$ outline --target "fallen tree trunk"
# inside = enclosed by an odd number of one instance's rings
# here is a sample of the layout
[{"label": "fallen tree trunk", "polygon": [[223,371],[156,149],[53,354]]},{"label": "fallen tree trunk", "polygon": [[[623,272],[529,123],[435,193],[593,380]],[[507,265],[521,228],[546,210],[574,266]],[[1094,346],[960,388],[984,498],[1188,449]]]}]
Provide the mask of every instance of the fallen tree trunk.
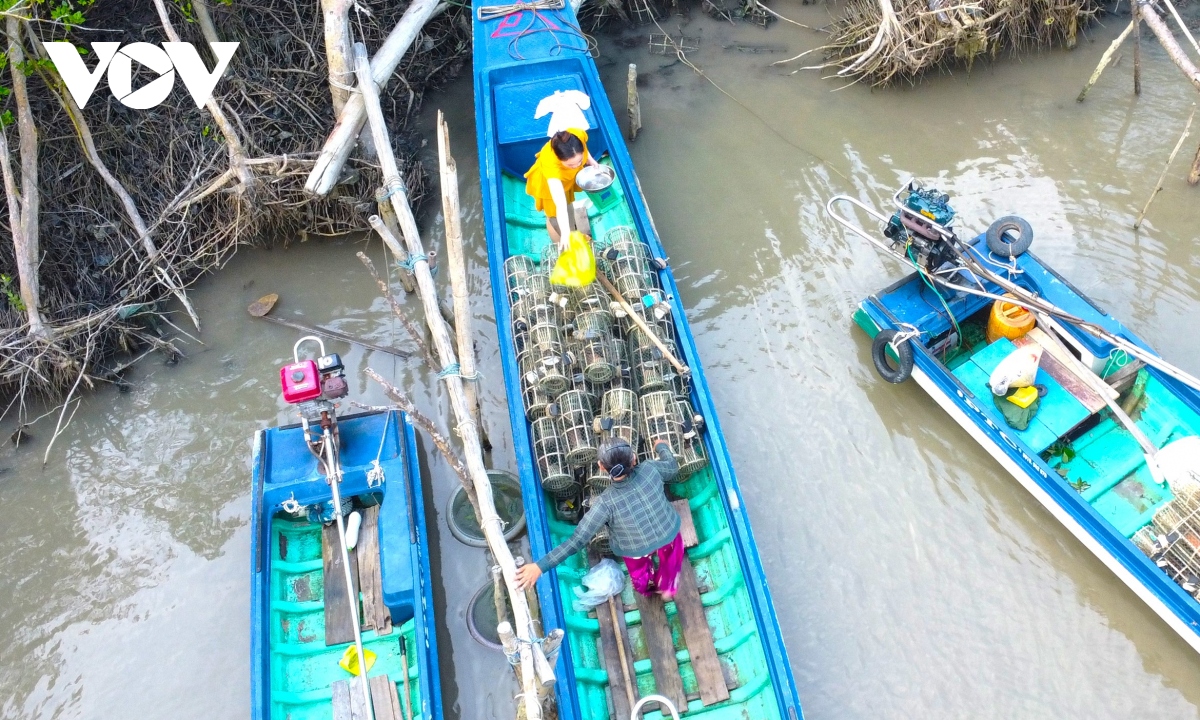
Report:
[{"label": "fallen tree trunk", "polygon": [[[346,103],[305,184],[305,191],[321,196],[327,195],[337,182],[343,166],[352,151],[355,142],[366,122],[366,112],[361,93],[354,93]],[[391,76],[427,21],[432,17],[439,6],[439,0],[415,0],[379,49],[370,65],[370,74],[377,89],[381,89]],[[377,152],[383,153],[383,148],[377,148]]]},{"label": "fallen tree trunk", "polygon": [[38,135],[30,107],[23,65],[25,57],[20,38],[22,20],[10,11],[5,24],[8,41],[8,63],[12,85],[12,93],[17,109],[17,123],[19,142],[19,164],[21,175],[19,189],[12,172],[6,138],[3,146],[4,183],[9,206],[10,220],[19,279],[21,301],[24,305],[31,335],[43,336],[49,333],[39,312],[40,297],[38,272],[39,258],[39,214],[40,198],[38,186]]},{"label": "fallen tree trunk", "polygon": [[1155,35],[1171,60],[1175,63],[1193,85],[1200,91],[1200,72],[1188,57],[1163,19],[1148,3],[1138,1],[1138,12],[1140,17]]},{"label": "fallen tree trunk", "polygon": [[[453,341],[440,311],[438,297],[415,220],[408,202],[388,138],[373,76],[367,58],[365,45],[355,44],[356,75],[365,113],[368,117],[386,185],[389,189],[411,259],[426,318],[443,371],[458,432],[462,441],[464,458],[478,497],[481,527],[493,556],[502,569],[510,597],[518,637],[524,708],[526,720],[540,720],[542,716],[534,655],[541,652],[540,645],[535,644],[531,615],[525,594],[516,587],[516,564],[504,538],[503,522],[496,512],[491,486],[483,461],[482,450],[476,424],[466,400],[462,377],[451,369],[457,362]],[[373,224],[380,233],[390,232],[376,217]]]}]

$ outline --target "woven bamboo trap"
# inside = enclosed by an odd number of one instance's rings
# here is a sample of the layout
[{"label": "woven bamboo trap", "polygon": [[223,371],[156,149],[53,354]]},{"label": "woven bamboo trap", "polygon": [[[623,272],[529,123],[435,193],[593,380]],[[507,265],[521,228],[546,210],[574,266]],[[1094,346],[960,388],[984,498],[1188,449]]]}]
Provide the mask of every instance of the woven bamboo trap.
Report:
[{"label": "woven bamboo trap", "polygon": [[578,485],[567,461],[563,441],[559,434],[556,420],[550,417],[542,417],[532,422],[532,434],[535,459],[543,489],[561,498],[569,497],[577,491]]},{"label": "woven bamboo trap", "polygon": [[[1135,543],[1154,560],[1177,583],[1196,598],[1200,600],[1200,489],[1187,492],[1182,492],[1155,514],[1152,525],[1140,531],[1134,539]],[[1152,528],[1152,533],[1144,533]]]},{"label": "woven bamboo trap", "polygon": [[[649,336],[639,328],[633,328],[629,335],[630,340],[629,349],[630,357],[631,379],[634,386],[640,394],[658,391],[671,387],[674,375],[674,369],[667,357],[653,342]],[[667,338],[660,338],[671,352],[675,354],[674,342]]]},{"label": "woven bamboo trap", "polygon": [[542,390],[539,382],[540,376],[535,368],[535,361],[531,352],[525,351],[518,355],[518,366],[520,373],[520,386],[527,419],[531,421],[546,416],[548,408],[552,401],[551,397]]},{"label": "woven bamboo trap", "polygon": [[708,460],[701,435],[704,425],[703,417],[695,413],[689,400],[676,400],[677,413],[681,422],[681,447],[678,480],[682,480],[701,470],[708,465]]},{"label": "woven bamboo trap", "polygon": [[602,397],[600,414],[597,419],[598,430],[597,434],[602,439],[618,437],[627,441],[632,448],[637,448],[640,441],[640,426],[639,399],[632,390],[620,388],[609,389]]},{"label": "woven bamboo trap", "polygon": [[672,390],[663,390],[641,395],[640,403],[645,441],[644,457],[654,458],[654,447],[660,442],[666,442],[674,456],[678,459],[682,456],[683,434],[675,396]]},{"label": "woven bamboo trap", "polygon": [[[603,525],[589,543],[589,547],[597,553],[602,556],[611,554],[611,545],[609,531],[607,525]],[[595,489],[592,485],[588,485],[584,491],[584,514],[588,513],[604,488]]]},{"label": "woven bamboo trap", "polygon": [[610,332],[613,317],[605,311],[590,311],[576,315],[570,346],[575,358],[576,365],[580,368],[587,381],[594,383],[605,383],[612,379],[616,371],[617,363],[616,351],[613,345]]},{"label": "woven bamboo trap", "polygon": [[557,415],[556,420],[564,445],[565,459],[572,468],[584,467],[595,461],[597,456],[597,446],[593,427],[593,413],[590,396],[582,390],[568,390],[558,397],[555,404],[550,410],[551,415]]}]

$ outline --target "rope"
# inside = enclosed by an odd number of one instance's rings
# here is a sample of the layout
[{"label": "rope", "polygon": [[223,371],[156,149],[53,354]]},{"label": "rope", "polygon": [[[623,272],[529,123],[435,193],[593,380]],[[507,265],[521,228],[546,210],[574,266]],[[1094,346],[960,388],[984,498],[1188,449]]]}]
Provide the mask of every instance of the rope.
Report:
[{"label": "rope", "polygon": [[415,271],[415,267],[418,262],[428,262],[428,256],[424,254],[411,255],[408,259],[395,263],[400,267],[405,269],[411,272]]},{"label": "rope", "polygon": [[504,4],[484,6],[480,6],[477,11],[477,16],[480,21],[487,21],[517,13],[526,10],[562,10],[565,6],[565,0],[534,0],[530,2],[518,2],[510,4]]},{"label": "rope", "polygon": [[477,381],[482,378],[482,374],[478,370],[469,376],[461,374],[460,364],[456,362],[448,365],[436,374],[439,379],[445,379],[451,377],[458,377],[464,381]]},{"label": "rope", "polygon": [[540,645],[544,642],[545,638],[538,638],[531,640],[517,636],[515,638],[517,649],[511,653],[505,652],[505,655],[509,663],[514,666],[518,665],[520,661],[520,646],[523,644],[531,646]]},{"label": "rope", "polygon": [[387,431],[392,413],[390,411],[385,413],[385,424],[382,429],[380,445],[375,459],[371,461],[371,467],[367,472],[366,477],[368,488],[373,488],[381,486],[384,482],[386,478],[385,473],[380,463],[387,436]]}]

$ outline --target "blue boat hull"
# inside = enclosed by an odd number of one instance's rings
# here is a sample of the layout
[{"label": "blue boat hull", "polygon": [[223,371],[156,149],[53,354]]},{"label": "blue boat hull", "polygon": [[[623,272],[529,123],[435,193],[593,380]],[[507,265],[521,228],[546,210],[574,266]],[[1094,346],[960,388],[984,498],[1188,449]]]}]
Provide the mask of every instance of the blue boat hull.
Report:
[{"label": "blue boat hull", "polygon": [[[435,618],[430,579],[429,552],[414,429],[404,414],[393,411],[339,417],[344,478],[339,488],[343,499],[360,497],[377,503],[382,596],[393,620],[393,634],[372,637],[383,666],[386,652],[394,655],[401,627],[412,625],[408,663],[415,669],[413,718],[440,720],[442,714]],[[304,506],[330,501],[332,493],[305,444],[300,426],[264,429],[255,435],[253,457],[251,576],[251,719],[260,720],[327,715],[328,686],[320,681],[316,689],[284,687],[300,679],[326,676],[343,680],[351,677],[325,656],[319,659],[320,668],[303,667],[289,674],[283,659],[324,652],[324,633],[289,631],[279,614],[292,611],[301,603],[287,602],[287,588],[272,586],[277,567],[296,565],[279,561],[277,530],[289,522],[282,505],[292,499]],[[382,485],[369,486],[367,475],[377,457],[385,475]]]},{"label": "blue boat hull", "polygon": [[[1046,457],[1053,450],[1045,440],[1035,441],[1033,433],[1019,433],[1006,424],[994,407],[991,395],[975,392],[920,342],[910,342],[914,355],[913,379],[1072,533],[1190,645],[1200,652],[1200,604],[1165,574],[1129,538],[1085,499],[1084,491],[1065,480]],[[910,324],[934,337],[950,331],[950,321],[915,274],[862,301],[857,321],[872,336],[885,329],[905,330]],[[1029,252],[1017,259],[1022,284],[1073,315],[1102,326],[1110,332],[1148,350],[1147,344]],[[1193,413],[1200,413],[1200,393],[1151,367],[1144,369],[1170,396],[1170,401]],[[1065,327],[1075,348],[1086,357],[1106,358],[1113,347],[1072,327]],[[986,311],[991,304],[983,298],[967,296],[952,298],[947,307],[959,318]]]},{"label": "blue boat hull", "polygon": [[[512,15],[475,23],[474,46],[476,114],[485,226],[496,319],[517,465],[522,484],[532,554],[538,558],[552,549],[551,520],[534,464],[529,425],[525,416],[516,356],[514,352],[504,262],[514,252],[506,218],[503,176],[520,178],[532,162],[534,154],[547,140],[547,119],[534,118],[538,100],[557,90],[579,90],[590,97],[591,105],[583,112],[589,125],[588,151],[596,158],[608,152],[629,208],[631,225],[657,258],[666,256],[648,210],[629,155],[594,64],[581,39],[574,35],[575,17],[569,9]],[[708,423],[705,441],[725,519],[754,617],[753,629],[762,645],[772,695],[770,715],[790,720],[802,717],[799,699],[766,580],[712,398],[673,275],[669,269],[661,273],[662,288],[672,308],[679,352],[693,373],[691,402]],[[578,677],[570,658],[577,653],[568,648],[562,652],[556,669],[559,718],[577,720],[581,717]],[[558,582],[539,582],[538,591],[545,631],[567,627],[563,604],[571,602]]]}]

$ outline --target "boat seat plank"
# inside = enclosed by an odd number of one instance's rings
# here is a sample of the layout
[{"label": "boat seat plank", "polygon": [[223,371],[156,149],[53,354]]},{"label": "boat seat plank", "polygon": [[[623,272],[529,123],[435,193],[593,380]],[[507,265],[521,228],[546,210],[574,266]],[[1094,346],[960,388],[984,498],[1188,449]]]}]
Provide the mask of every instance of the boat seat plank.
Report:
[{"label": "boat seat plank", "polygon": [[375,720],[405,720],[401,712],[400,703],[396,683],[387,675],[379,675],[369,678],[369,684]]},{"label": "boat seat plank", "polygon": [[706,706],[729,699],[730,695],[715,648],[711,629],[698,591],[695,572],[689,561],[685,557],[681,568],[675,600],[678,616],[688,649],[692,667],[699,689],[702,703]]},{"label": "boat seat plank", "polygon": [[[333,716],[333,720],[370,720],[364,705],[360,677],[346,680],[337,681],[331,684]],[[373,699],[372,705],[377,706]]]},{"label": "boat seat plank", "polygon": [[[345,586],[345,573],[343,568],[337,524],[330,523],[322,528],[322,546],[325,624],[325,640],[327,647],[354,641],[354,615]],[[358,598],[358,579],[356,551],[352,550],[348,553],[351,566],[351,577],[354,584],[353,597]]]},{"label": "boat seat plank", "polygon": [[685,548],[691,548],[697,546],[699,542],[689,501],[686,499],[672,501],[672,505],[681,518],[681,522],[680,533],[682,537]]},{"label": "boat seat plank", "polygon": [[362,627],[375,630],[378,635],[386,635],[392,633],[392,625],[390,613],[384,603],[381,576],[378,521],[379,505],[364,508],[357,546],[355,547],[358,565],[358,578],[361,591],[363,612]]},{"label": "boat seat plank", "polygon": [[[1015,347],[1025,347],[1033,344],[1042,345],[1044,352],[1039,365],[1092,414],[1107,406],[1106,402],[1089,381],[1081,375],[1083,369],[1076,363],[1063,360],[1058,353],[1051,350],[1056,344],[1048,339],[1044,339],[1045,333],[1036,328],[1026,335],[1013,341]],[[1108,391],[1115,395],[1110,387]]]},{"label": "boat seat plank", "polygon": [[657,693],[667,697],[678,708],[686,708],[687,702],[683,687],[676,656],[676,651],[661,597],[648,597],[635,593],[640,614],[642,631],[646,646],[650,656],[652,672]]}]

